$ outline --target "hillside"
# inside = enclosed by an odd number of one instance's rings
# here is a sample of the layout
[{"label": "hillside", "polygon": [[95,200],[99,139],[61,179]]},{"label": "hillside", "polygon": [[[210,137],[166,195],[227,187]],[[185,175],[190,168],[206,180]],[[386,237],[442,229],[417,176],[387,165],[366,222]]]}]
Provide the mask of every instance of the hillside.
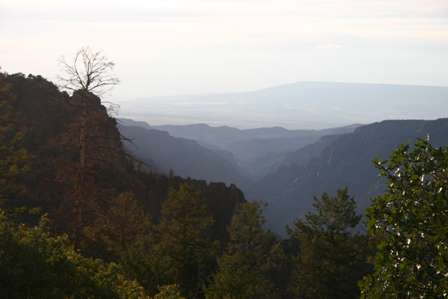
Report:
[{"label": "hillside", "polygon": [[304,165],[314,158],[318,158],[324,149],[337,139],[339,138],[339,135],[327,135],[322,137],[317,141],[304,147],[292,152],[288,153],[282,157],[281,161],[279,161],[277,167],[280,167],[290,165]]},{"label": "hillside", "polygon": [[[79,91],[70,96],[64,92],[60,92],[54,84],[39,76],[17,74],[13,75],[0,74],[0,87],[10,90],[11,97],[14,101],[12,106],[14,118],[11,122],[15,131],[23,134],[23,145],[28,153],[27,163],[29,170],[21,179],[25,192],[7,205],[14,206],[36,207],[49,214],[56,231],[66,233],[79,239],[82,231],[96,223],[100,211],[107,210],[115,197],[124,192],[131,192],[155,221],[159,218],[161,205],[166,199],[170,190],[175,189],[185,182],[191,185],[204,196],[210,211],[216,221],[213,227],[216,239],[224,239],[227,226],[237,205],[245,201],[242,192],[232,185],[228,187],[223,183],[210,184],[202,180],[184,179],[177,176],[171,177],[142,171],[138,161],[125,152],[115,118],[109,117],[100,99],[92,94]],[[84,114],[81,108],[84,100],[87,108]],[[79,210],[83,211],[81,218]]]},{"label": "hillside", "polygon": [[[239,129],[234,127],[224,126],[212,126],[205,124],[192,124],[190,125],[159,125],[151,126],[152,128],[168,132],[173,136],[196,140],[201,143],[222,148],[227,148],[239,143],[249,142],[253,140],[267,140],[267,142],[272,142],[272,140],[286,140],[305,139],[307,138],[314,139],[324,135],[339,134],[352,131],[360,125],[353,125],[342,127],[318,130],[291,130],[280,127],[264,127],[252,129]],[[141,124],[145,122],[137,122]],[[282,142],[279,146],[283,146]]]},{"label": "hillside", "polygon": [[169,132],[172,136],[194,140],[200,144],[215,151],[231,153],[246,176],[253,180],[259,179],[277,167],[279,162],[284,159],[285,155],[300,149],[319,140],[320,137],[332,134],[342,134],[351,132],[360,125],[353,125],[335,128],[319,130],[290,130],[280,127],[274,127],[250,129],[239,129],[227,126],[217,127],[211,126],[204,124],[194,124],[185,126],[175,125],[153,126],[153,128],[164,131]]},{"label": "hillside", "polygon": [[317,196],[324,192],[334,193],[337,189],[346,186],[357,200],[358,207],[362,212],[370,203],[370,198],[383,192],[385,188],[372,162],[375,157],[384,159],[388,158],[393,149],[403,143],[413,144],[416,138],[424,138],[429,135],[433,144],[439,146],[448,144],[448,119],[440,119],[431,121],[416,120],[398,121],[385,121],[357,128],[354,133],[328,137],[315,144],[309,146],[289,155],[278,170],[268,175],[246,191],[247,197],[262,199],[269,202],[268,217],[271,224],[280,232],[284,226],[311,209],[313,196]]},{"label": "hillside", "polygon": [[235,184],[243,182],[245,179],[232,157],[202,146],[195,141],[182,138],[176,138],[171,136],[166,132],[153,129],[146,129],[142,127],[118,125],[121,134],[131,140],[124,143],[128,151],[132,153],[135,157],[144,162],[152,169],[158,172],[168,174],[172,171],[175,175],[216,182],[234,183]]}]

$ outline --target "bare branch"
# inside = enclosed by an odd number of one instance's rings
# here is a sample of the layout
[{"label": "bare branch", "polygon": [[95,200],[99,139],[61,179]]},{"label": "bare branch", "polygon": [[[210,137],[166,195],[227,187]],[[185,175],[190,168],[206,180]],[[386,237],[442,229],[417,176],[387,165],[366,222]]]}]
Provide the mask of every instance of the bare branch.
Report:
[{"label": "bare branch", "polygon": [[90,92],[98,96],[102,95],[119,83],[119,80],[112,73],[115,64],[107,59],[101,52],[93,52],[90,48],[86,47],[78,50],[74,57],[73,62],[69,64],[63,57],[58,61],[61,68],[62,75],[58,77],[59,85],[61,89],[70,91],[83,90]]}]

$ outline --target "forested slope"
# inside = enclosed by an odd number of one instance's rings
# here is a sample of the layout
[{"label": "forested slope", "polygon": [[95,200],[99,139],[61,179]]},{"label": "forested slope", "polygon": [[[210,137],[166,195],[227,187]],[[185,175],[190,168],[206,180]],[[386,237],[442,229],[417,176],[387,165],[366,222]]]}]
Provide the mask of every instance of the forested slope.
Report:
[{"label": "forested slope", "polygon": [[324,192],[332,193],[344,186],[348,187],[357,200],[358,208],[362,211],[369,206],[371,198],[385,191],[386,186],[379,176],[372,161],[377,157],[385,160],[398,145],[405,143],[412,144],[416,139],[429,137],[434,146],[443,146],[448,144],[448,119],[439,119],[434,121],[414,120],[401,120],[385,121],[364,126],[358,128],[352,133],[335,136],[329,136],[316,143],[289,155],[278,170],[268,175],[246,191],[246,195],[252,198],[263,198],[269,202],[268,217],[270,221],[279,231],[283,230],[284,225],[312,209],[312,198]]},{"label": "forested slope", "polygon": [[[25,190],[20,197],[8,204],[15,205],[25,205],[41,208],[50,215],[58,231],[75,233],[79,226],[87,227],[93,223],[98,212],[105,209],[114,197],[124,192],[132,192],[154,219],[159,217],[161,204],[166,199],[170,189],[175,189],[183,183],[187,182],[195,186],[206,198],[209,208],[217,220],[217,231],[224,232],[236,205],[244,201],[244,196],[235,186],[227,187],[222,183],[208,184],[204,181],[183,179],[179,177],[171,177],[138,170],[143,168],[138,161],[125,152],[115,119],[109,117],[99,98],[93,95],[76,92],[71,96],[58,90],[56,86],[39,76],[17,75],[2,75],[0,84],[9,88],[14,116],[11,120],[16,128],[23,136],[23,146],[28,153],[27,163],[29,171],[21,177]],[[87,112],[83,115],[82,98],[87,98],[86,104]],[[79,218],[79,210],[83,211],[82,219]],[[83,155],[84,165],[81,165],[81,155]],[[85,136],[80,136],[81,131]],[[79,178],[82,171],[83,177]]]}]

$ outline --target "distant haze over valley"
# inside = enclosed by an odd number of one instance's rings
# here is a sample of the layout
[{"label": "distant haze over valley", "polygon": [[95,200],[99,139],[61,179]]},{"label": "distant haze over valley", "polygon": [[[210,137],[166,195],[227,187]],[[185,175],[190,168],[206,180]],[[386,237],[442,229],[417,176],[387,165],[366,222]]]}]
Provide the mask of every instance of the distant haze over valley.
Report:
[{"label": "distant haze over valley", "polygon": [[203,123],[216,126],[226,125],[241,128],[250,128],[280,126],[290,129],[319,129],[358,124],[365,124],[388,119],[433,119],[447,116],[448,106],[448,87],[401,85],[322,82],[299,82],[254,91],[205,95],[163,96],[120,102],[120,116],[145,121],[152,125],[179,125]]},{"label": "distant haze over valley", "polygon": [[127,149],[154,171],[165,173],[172,171],[177,175],[210,181],[219,181],[235,184],[242,189],[249,200],[260,200],[268,203],[266,214],[269,226],[279,233],[284,233],[284,227],[296,218],[311,210],[313,197],[326,192],[334,193],[338,188],[347,187],[357,200],[358,207],[361,212],[370,205],[370,199],[386,190],[372,162],[377,156],[385,160],[397,146],[403,143],[412,144],[418,138],[429,138],[434,145],[439,146],[448,144],[448,117],[435,120],[388,120],[360,126],[354,125],[322,130],[289,130],[279,127],[248,129],[244,130],[226,126],[214,127],[203,124],[151,126],[144,122],[138,122],[128,119],[119,119],[119,126],[121,134],[131,139],[133,143],[125,143]]},{"label": "distant haze over valley", "polygon": [[155,97],[128,102],[122,106],[120,116],[130,117],[119,119],[121,133],[133,140],[133,144],[127,144],[128,150],[155,170],[167,174],[171,171],[180,176],[235,184],[242,189],[249,200],[261,200],[269,203],[266,213],[270,227],[280,233],[284,233],[284,227],[296,218],[310,211],[313,197],[326,191],[333,193],[340,187],[348,186],[357,199],[360,212],[368,206],[372,197],[385,190],[372,163],[377,154],[386,159],[394,148],[402,143],[410,143],[429,134],[437,146],[447,144],[448,87],[324,82],[300,82],[255,91],[223,94]]}]

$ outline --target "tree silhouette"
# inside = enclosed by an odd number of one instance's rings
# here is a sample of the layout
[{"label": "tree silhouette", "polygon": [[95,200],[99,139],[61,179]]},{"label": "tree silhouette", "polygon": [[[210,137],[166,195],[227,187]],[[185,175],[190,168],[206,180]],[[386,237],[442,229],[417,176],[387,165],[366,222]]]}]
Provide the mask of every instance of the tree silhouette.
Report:
[{"label": "tree silhouette", "polygon": [[100,51],[96,52],[92,50],[88,47],[84,47],[77,51],[71,63],[68,62],[62,57],[59,62],[61,66],[63,75],[59,76],[59,86],[63,89],[68,90],[73,92],[79,90],[87,91],[96,95],[101,96],[111,88],[119,83],[119,79],[114,76],[112,72],[115,65],[115,63],[109,60]]},{"label": "tree silhouette", "polygon": [[[106,138],[106,136],[94,136],[95,128],[101,125],[104,121],[100,96],[119,83],[118,78],[114,77],[112,72],[115,64],[103,55],[102,52],[93,51],[88,47],[84,47],[77,51],[71,63],[69,63],[63,58],[60,59],[60,64],[62,69],[62,73],[59,77],[59,88],[73,92],[70,103],[79,109],[79,160],[77,180],[73,194],[74,196],[74,204],[73,211],[75,215],[74,234],[75,243],[79,245],[80,237],[85,220],[85,204],[88,200],[90,194],[88,178],[87,177],[92,166],[90,162],[99,158],[100,152],[95,151],[93,157],[91,149],[99,138]],[[103,152],[108,149],[102,149]]]},{"label": "tree silhouette", "polygon": [[315,197],[313,206],[315,210],[306,214],[304,218],[297,220],[289,231],[290,237],[298,242],[299,248],[295,261],[295,269],[291,278],[291,290],[300,298],[359,298],[358,282],[369,269],[367,262],[367,240],[366,236],[358,234],[354,230],[361,220],[361,216],[356,213],[356,202],[348,193],[347,188],[339,189],[335,197],[325,193],[319,198]]},{"label": "tree silhouette", "polygon": [[280,274],[281,266],[285,259],[284,253],[280,245],[273,234],[264,228],[265,220],[262,213],[262,206],[255,202],[242,204],[233,218],[228,230],[229,232],[229,241],[225,249],[224,253],[219,259],[219,268],[213,277],[212,282],[206,291],[206,298],[210,299],[233,298],[247,299],[256,298],[260,299],[267,298],[271,299],[280,298],[280,292],[274,284],[274,277]]}]

